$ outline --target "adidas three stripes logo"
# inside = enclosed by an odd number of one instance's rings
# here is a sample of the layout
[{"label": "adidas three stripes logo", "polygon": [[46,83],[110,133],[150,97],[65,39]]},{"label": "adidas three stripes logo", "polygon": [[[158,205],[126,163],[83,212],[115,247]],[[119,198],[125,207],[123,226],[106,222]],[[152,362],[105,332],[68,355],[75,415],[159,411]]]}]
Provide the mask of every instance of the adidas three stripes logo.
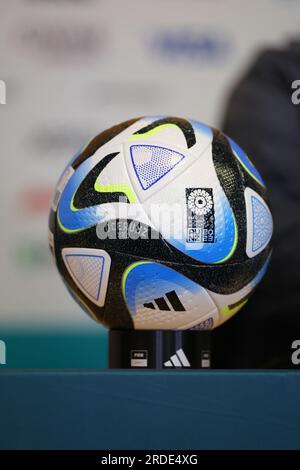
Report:
[{"label": "adidas three stripes logo", "polygon": [[177,350],[175,354],[171,356],[170,360],[166,361],[164,364],[165,367],[191,367],[191,365],[183,350],[181,348]]},{"label": "adidas three stripes logo", "polygon": [[180,311],[185,311],[185,309],[178,296],[175,291],[175,290],[168,292],[167,292],[164,297],[155,298],[153,302],[143,303],[144,307],[151,309],[157,309],[165,311],[171,311],[169,310]]}]

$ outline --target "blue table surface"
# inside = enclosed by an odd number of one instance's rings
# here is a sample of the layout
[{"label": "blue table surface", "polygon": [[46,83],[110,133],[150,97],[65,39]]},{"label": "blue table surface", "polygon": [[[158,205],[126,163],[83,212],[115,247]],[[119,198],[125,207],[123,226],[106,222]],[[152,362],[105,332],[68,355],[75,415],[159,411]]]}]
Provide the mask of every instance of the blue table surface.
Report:
[{"label": "blue table surface", "polygon": [[300,449],[300,372],[295,371],[170,371],[166,372],[118,371],[6,371],[0,373],[0,449],[146,449]]}]

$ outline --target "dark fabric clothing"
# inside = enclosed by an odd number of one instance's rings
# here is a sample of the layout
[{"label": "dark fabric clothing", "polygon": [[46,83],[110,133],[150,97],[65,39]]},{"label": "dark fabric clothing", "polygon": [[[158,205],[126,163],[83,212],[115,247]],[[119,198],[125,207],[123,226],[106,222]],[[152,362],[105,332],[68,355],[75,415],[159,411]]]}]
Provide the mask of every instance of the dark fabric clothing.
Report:
[{"label": "dark fabric clothing", "polygon": [[267,50],[260,55],[234,89],[229,99],[221,129],[241,145],[262,175],[268,189],[270,204],[274,219],[273,256],[265,277],[249,302],[236,316],[213,333],[213,343],[216,367],[259,368],[285,368],[292,367],[291,358],[292,351],[291,344],[295,339],[300,339],[300,106],[292,103],[292,82],[300,78],[300,43],[293,43],[283,50]]}]

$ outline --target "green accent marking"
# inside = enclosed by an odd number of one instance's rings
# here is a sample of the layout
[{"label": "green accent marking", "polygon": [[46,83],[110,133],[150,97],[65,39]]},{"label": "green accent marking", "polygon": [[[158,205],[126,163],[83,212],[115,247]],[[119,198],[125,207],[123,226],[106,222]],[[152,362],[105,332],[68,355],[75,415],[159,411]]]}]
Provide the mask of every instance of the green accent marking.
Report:
[{"label": "green accent marking", "polygon": [[79,209],[74,206],[74,198],[77,191],[78,190],[76,190],[71,200],[70,207],[70,209],[74,212],[78,211]]},{"label": "green accent marking", "polygon": [[[235,151],[232,148],[233,152],[233,153],[238,160],[239,162],[242,166],[253,179],[262,186],[264,187],[264,186],[261,182],[246,166]],[[247,154],[247,157],[251,164],[254,166],[250,159]]]},{"label": "green accent marking", "polygon": [[[75,229],[69,229],[64,226],[61,221],[59,215],[59,210],[57,213],[57,220],[60,228],[66,233],[74,233],[79,232],[85,230],[85,228]],[[77,210],[76,207],[75,210]]]},{"label": "green accent marking", "polygon": [[137,134],[133,134],[130,136],[130,140],[135,140],[140,139],[146,137],[151,137],[159,132],[164,129],[172,126],[177,127],[176,124],[168,123],[170,124],[163,124],[155,128],[150,130],[147,132],[140,134],[142,133]]},{"label": "green accent marking", "polygon": [[126,281],[129,274],[136,266],[144,264],[150,264],[153,262],[149,261],[140,261],[132,264],[127,267],[123,274],[122,281],[122,291],[124,299],[126,300],[125,293],[125,291]]},{"label": "green accent marking", "polygon": [[[94,188],[97,192],[121,192],[125,193],[130,203],[133,203],[137,201],[137,197],[129,185],[125,184],[121,184],[107,185],[105,186],[100,184],[98,177],[95,183]],[[85,230],[85,228],[75,229],[69,229],[63,226],[59,216],[59,209],[57,215],[58,224],[62,230],[66,233],[74,233],[79,232]],[[74,206],[74,199],[77,189],[71,199],[70,208],[73,212],[81,210]]]},{"label": "green accent marking", "polygon": [[242,303],[235,307],[231,309],[227,306],[225,306],[221,308],[221,312],[225,315],[233,315],[239,311],[248,301],[248,299],[247,299],[242,302]]},{"label": "green accent marking", "polygon": [[222,259],[216,262],[215,264],[219,264],[224,262],[228,260],[233,254],[236,248],[238,239],[238,233],[236,221],[234,216],[233,214],[234,226],[234,242],[232,247],[228,255]]},{"label": "green accent marking", "polygon": [[[121,192],[125,193],[130,203],[132,203],[137,202],[137,198],[134,192],[131,187],[127,184],[118,184],[106,185],[102,185],[99,180],[100,175],[95,182],[94,187],[95,191],[100,192],[108,193],[111,192]],[[72,201],[73,203],[73,198]]]}]

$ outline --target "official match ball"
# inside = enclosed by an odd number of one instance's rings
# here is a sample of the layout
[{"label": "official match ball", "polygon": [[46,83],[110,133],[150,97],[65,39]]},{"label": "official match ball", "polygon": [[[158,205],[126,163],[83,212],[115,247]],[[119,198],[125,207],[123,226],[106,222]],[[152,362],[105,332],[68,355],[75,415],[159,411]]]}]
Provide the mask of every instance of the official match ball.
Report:
[{"label": "official match ball", "polygon": [[272,217],[267,202],[265,185],[260,175],[239,145],[223,133],[197,121],[174,117],[156,116],[129,120],[102,132],[73,157],[58,182],[51,210],[49,224],[49,243],[59,271],[69,291],[89,315],[109,328],[128,329],[213,329],[232,317],[247,301],[250,295],[265,273],[271,254],[270,242],[273,229]]}]

